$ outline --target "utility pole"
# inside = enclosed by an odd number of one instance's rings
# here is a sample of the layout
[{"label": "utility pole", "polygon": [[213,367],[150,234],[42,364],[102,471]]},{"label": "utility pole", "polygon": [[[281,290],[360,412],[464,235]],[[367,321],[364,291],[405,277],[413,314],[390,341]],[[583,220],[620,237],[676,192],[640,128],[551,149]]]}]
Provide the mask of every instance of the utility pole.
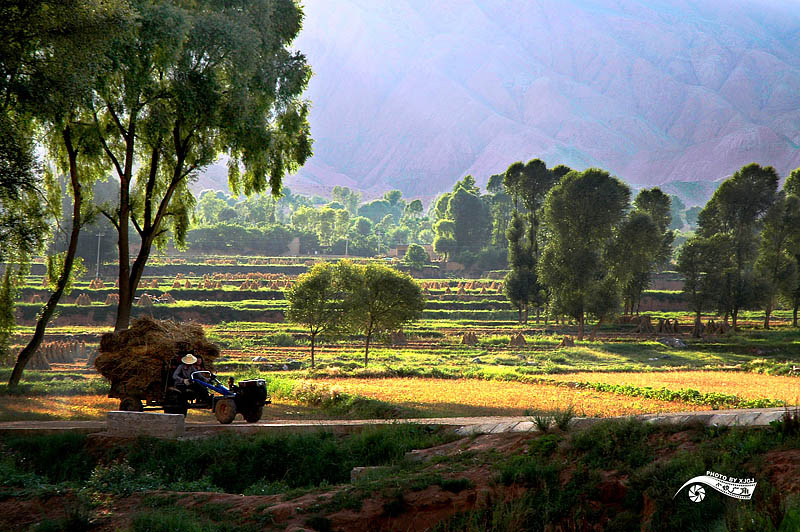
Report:
[{"label": "utility pole", "polygon": [[100,255],[100,252],[101,238],[105,235],[101,233],[97,235],[98,237],[97,253],[96,270],[96,274],[95,279],[99,278]]}]

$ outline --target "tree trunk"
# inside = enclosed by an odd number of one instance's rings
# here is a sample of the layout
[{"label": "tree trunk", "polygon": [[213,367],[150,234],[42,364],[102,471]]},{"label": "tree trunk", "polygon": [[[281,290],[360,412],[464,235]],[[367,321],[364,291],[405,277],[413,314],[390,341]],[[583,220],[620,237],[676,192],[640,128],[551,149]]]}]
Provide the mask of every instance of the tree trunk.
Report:
[{"label": "tree trunk", "polygon": [[734,308],[732,314],[732,328],[735,332],[737,330],[738,316],[738,308]]},{"label": "tree trunk", "polygon": [[528,305],[526,305],[524,311],[524,324],[527,324],[528,322],[528,317],[529,309]]},{"label": "tree trunk", "polygon": [[315,366],[315,338],[316,334],[312,332],[311,337],[311,364],[312,370]]},{"label": "tree trunk", "polygon": [[695,316],[694,326],[692,334],[693,338],[700,338],[701,334],[702,324],[701,313],[698,311]]},{"label": "tree trunk", "polygon": [[115,326],[115,331],[127,329],[129,325],[133,300],[133,295],[130,289],[130,257],[128,232],[130,211],[130,185],[132,168],[133,148],[133,131],[129,131],[130,138],[127,143],[124,175],[120,177],[120,197],[118,225],[117,229],[118,234],[119,269],[118,273],[119,291],[119,301]]},{"label": "tree trunk", "polygon": [[536,312],[536,324],[538,325],[540,322],[540,311],[541,311],[540,307],[537,307]]},{"label": "tree trunk", "polygon": [[366,338],[365,351],[365,369],[368,365],[368,360],[369,350],[371,335],[371,331],[367,334]]},{"label": "tree trunk", "polygon": [[798,324],[798,308],[800,305],[795,305],[793,308],[793,327],[797,328]]},{"label": "tree trunk", "polygon": [[584,336],[584,314],[585,313],[581,312],[579,317],[579,321],[578,340],[582,341]]},{"label": "tree trunk", "polygon": [[765,310],[764,329],[769,330],[770,328],[770,318],[771,314],[772,306],[771,304],[767,304]]},{"label": "tree trunk", "polygon": [[42,343],[47,325],[53,314],[68,283],[72,270],[76,253],[81,225],[81,216],[82,196],[76,161],[77,153],[72,144],[70,128],[68,126],[62,133],[63,138],[68,155],[70,178],[74,201],[72,219],[72,228],[62,270],[56,284],[56,288],[40,312],[32,338],[19,354],[9,380],[9,388],[17,386],[21,380],[24,369]]},{"label": "tree trunk", "polygon": [[596,337],[596,335],[603,320],[603,316],[601,316],[593,329],[590,335],[589,341],[595,341]]}]

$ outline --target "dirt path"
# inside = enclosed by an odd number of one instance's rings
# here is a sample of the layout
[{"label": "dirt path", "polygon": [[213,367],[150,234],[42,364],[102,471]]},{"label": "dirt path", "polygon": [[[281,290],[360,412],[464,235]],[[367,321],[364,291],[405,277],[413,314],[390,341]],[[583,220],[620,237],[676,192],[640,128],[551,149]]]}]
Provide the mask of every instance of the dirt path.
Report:
[{"label": "dirt path", "polygon": [[[188,436],[230,431],[243,434],[266,432],[282,433],[327,430],[339,433],[356,432],[368,426],[403,423],[414,423],[435,426],[456,426],[461,434],[482,434],[508,432],[527,432],[537,430],[529,417],[473,417],[347,420],[272,420],[256,423],[248,423],[238,420],[229,425],[221,425],[210,417],[206,422],[191,421],[186,423],[185,429]],[[650,414],[637,417],[658,423],[700,421],[709,425],[732,425],[765,426],[784,415],[785,409],[781,408],[718,410],[662,414]],[[103,432],[106,428],[105,420],[86,421],[21,421],[0,423],[0,434],[54,433],[68,431],[88,433]],[[587,426],[603,418],[577,418],[572,422],[578,426]]]}]

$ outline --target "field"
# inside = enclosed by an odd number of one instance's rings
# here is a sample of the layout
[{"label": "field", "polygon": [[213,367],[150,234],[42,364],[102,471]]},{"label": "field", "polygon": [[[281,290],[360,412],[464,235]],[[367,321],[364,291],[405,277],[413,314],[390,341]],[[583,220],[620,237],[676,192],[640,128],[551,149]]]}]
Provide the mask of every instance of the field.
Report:
[{"label": "field", "polygon": [[[286,418],[527,415],[573,407],[579,415],[604,417],[645,413],[726,408],[796,405],[800,392],[798,376],[800,333],[790,327],[790,311],[779,310],[774,313],[773,330],[761,330],[761,313],[745,312],[740,319],[742,332],[694,340],[689,335],[692,317],[681,309],[680,292],[673,290],[648,291],[645,302],[655,323],[661,318],[677,319],[681,326],[677,334],[635,335],[633,325],[614,323],[601,326],[595,340],[577,341],[575,347],[558,347],[564,335],[576,336],[575,323],[535,320],[535,315],[523,326],[503,294],[500,278],[468,279],[420,279],[428,303],[421,320],[404,328],[406,338],[392,345],[387,338],[371,348],[369,367],[363,367],[363,345],[358,337],[323,342],[317,351],[315,368],[310,367],[308,333],[300,326],[283,321],[286,288],[314,261],[306,259],[226,257],[201,260],[161,259],[148,266],[134,314],[201,322],[223,353],[215,368],[222,376],[267,375],[275,404],[267,409],[266,418]],[[28,371],[22,387],[11,394],[0,387],[0,420],[51,419],[98,419],[116,403],[106,397],[107,385],[89,363],[101,333],[108,330],[115,311],[113,281],[107,279],[102,283],[79,281],[48,332],[47,342],[80,342],[81,350],[63,359],[51,358],[50,370]],[[27,287],[20,293],[18,345],[32,332],[33,318],[47,292],[42,288],[41,267],[35,264]],[[664,336],[678,337],[688,344],[685,349],[674,349],[658,341]],[[208,419],[208,413],[192,413],[190,419]],[[475,332],[476,342],[464,339],[466,331]],[[521,332],[525,345],[510,341]],[[704,320],[720,318],[709,314]]]}]

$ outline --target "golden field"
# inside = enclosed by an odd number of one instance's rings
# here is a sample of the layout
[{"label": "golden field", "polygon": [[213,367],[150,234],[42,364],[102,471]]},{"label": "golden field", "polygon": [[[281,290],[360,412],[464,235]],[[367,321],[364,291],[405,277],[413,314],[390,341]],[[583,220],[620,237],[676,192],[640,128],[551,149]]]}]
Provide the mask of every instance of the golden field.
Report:
[{"label": "golden field", "polygon": [[797,404],[800,397],[800,378],[733,371],[661,371],[628,373],[620,372],[582,372],[552,375],[548,375],[546,379],[563,382],[586,382],[658,388],[664,387],[671,390],[692,389],[705,393],[722,393],[736,395],[744,399],[780,399],[789,404]]},{"label": "golden field", "polygon": [[542,384],[466,379],[387,378],[383,379],[338,378],[314,379],[314,383],[327,384],[334,390],[375,399],[420,410],[429,416],[515,416],[524,415],[526,411],[549,411],[562,410],[573,404],[578,416],[621,416],[647,413],[672,412],[708,409],[703,406],[633,397],[622,397],[616,394]]}]

